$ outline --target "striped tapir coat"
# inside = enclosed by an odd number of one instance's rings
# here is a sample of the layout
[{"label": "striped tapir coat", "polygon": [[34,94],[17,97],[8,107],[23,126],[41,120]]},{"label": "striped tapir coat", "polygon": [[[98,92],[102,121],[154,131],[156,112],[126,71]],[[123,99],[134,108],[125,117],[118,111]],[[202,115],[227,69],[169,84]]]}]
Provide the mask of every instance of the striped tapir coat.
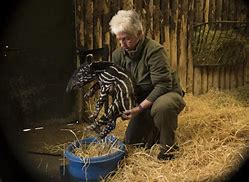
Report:
[{"label": "striped tapir coat", "polygon": [[[100,62],[92,62],[85,65],[81,65],[73,74],[70,79],[67,86],[67,92],[71,91],[71,90],[76,88],[80,88],[91,82],[95,80],[97,81],[84,96],[84,99],[91,97],[100,89],[100,94],[98,99],[96,103],[95,110],[89,117],[93,122],[87,129],[96,129],[97,127],[101,128],[103,125],[103,128],[99,134],[99,138],[103,138],[111,132],[115,128],[116,124],[116,119],[122,115],[124,111],[129,110],[135,105],[134,90],[133,84],[131,79],[124,69],[108,61],[102,61]],[[111,98],[111,103],[107,110],[107,113],[104,113],[102,117],[98,117],[100,111],[106,101],[109,95]]]}]

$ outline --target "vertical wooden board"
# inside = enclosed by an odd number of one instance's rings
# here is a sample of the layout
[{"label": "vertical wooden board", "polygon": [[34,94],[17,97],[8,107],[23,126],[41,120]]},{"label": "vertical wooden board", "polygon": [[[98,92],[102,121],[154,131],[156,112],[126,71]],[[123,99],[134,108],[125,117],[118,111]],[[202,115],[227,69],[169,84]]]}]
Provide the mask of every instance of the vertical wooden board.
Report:
[{"label": "vertical wooden board", "polygon": [[186,84],[187,78],[187,55],[188,51],[187,44],[187,22],[188,2],[183,0],[180,0],[179,3],[180,3],[182,7],[180,11],[182,12],[178,14],[181,16],[179,17],[181,21],[180,21],[181,23],[179,27],[179,37],[178,35],[179,43],[181,45],[177,46],[180,48],[178,49],[179,55],[178,73],[182,87],[186,90],[187,82]]},{"label": "vertical wooden board", "polygon": [[232,67],[231,70],[231,88],[230,89],[238,88],[237,87],[237,69],[234,67]]},{"label": "vertical wooden board", "polygon": [[241,13],[242,15],[241,10],[241,6],[242,2],[241,1],[237,1],[236,6],[236,19],[237,21],[241,21]]},{"label": "vertical wooden board", "polygon": [[226,89],[225,86],[226,88],[225,83],[225,69],[222,65],[219,69],[220,75],[220,81],[219,79],[220,84],[220,88],[221,90],[225,90]]},{"label": "vertical wooden board", "polygon": [[170,60],[172,68],[175,70],[179,70],[177,68],[178,65],[177,60],[178,60],[177,53],[177,43],[178,37],[177,39],[177,34],[178,26],[177,28],[178,12],[177,8],[180,1],[176,0],[172,2],[171,3],[171,14],[170,31],[170,42],[171,42],[170,46],[171,46],[170,50],[171,60]]},{"label": "vertical wooden board", "polygon": [[192,87],[193,83],[193,79],[194,81],[193,74],[193,62],[192,47],[190,44],[190,41],[192,40],[188,40],[188,52],[187,56],[188,54],[187,61],[187,75],[186,90],[188,92],[192,92],[193,90],[192,91],[193,85]]},{"label": "vertical wooden board", "polygon": [[103,22],[102,27],[102,38],[103,46],[104,44],[109,46],[109,50],[110,60],[111,58],[111,54],[110,43],[110,39],[111,33],[109,28],[109,24],[111,17],[112,14],[108,11],[110,11],[109,6],[109,2],[107,1],[103,1],[103,7],[102,22]]},{"label": "vertical wooden board", "polygon": [[169,59],[171,59],[170,52],[170,29],[169,20],[170,14],[169,16],[170,8],[169,10],[170,2],[169,0],[163,0],[165,1],[161,1],[161,9],[163,17],[163,27],[162,31],[163,29],[162,35],[163,33],[163,38],[162,43],[164,47],[165,48],[168,55]]},{"label": "vertical wooden board", "polygon": [[222,6],[226,6],[225,2],[223,5],[223,0],[217,0],[216,3],[215,19],[215,21],[219,21],[224,20],[228,17],[225,17],[227,16],[223,17],[226,13],[227,10],[222,8],[224,7]]},{"label": "vertical wooden board", "polygon": [[245,65],[244,64],[240,64],[239,66],[238,64],[238,71],[237,69],[238,75],[238,87],[243,86],[244,86],[244,78],[245,72],[244,74],[245,69]]},{"label": "vertical wooden board", "polygon": [[201,80],[202,86],[202,93],[207,93],[208,91],[208,68],[207,67],[203,67],[202,70],[202,82]]},{"label": "vertical wooden board", "polygon": [[133,5],[135,10],[141,15],[142,15],[143,9],[143,1],[139,0],[133,0]]},{"label": "vertical wooden board", "polygon": [[249,20],[247,20],[248,9],[247,11],[248,3],[247,5],[245,1],[241,1],[241,11],[240,18],[241,16],[240,21],[244,22]]},{"label": "vertical wooden board", "polygon": [[93,1],[91,0],[85,0],[84,3],[84,21],[87,26],[84,27],[84,32],[85,42],[84,47],[87,49],[92,49],[93,47]]},{"label": "vertical wooden board", "polygon": [[230,21],[234,21],[235,20],[234,13],[235,9],[234,11],[234,5],[235,1],[234,0],[230,0],[229,5],[229,11],[230,9],[228,16],[230,17],[228,17]]},{"label": "vertical wooden board", "polygon": [[219,69],[217,67],[213,67],[213,88],[215,89],[219,89],[219,85],[220,87],[219,82],[219,75],[220,77],[219,73]]},{"label": "vertical wooden board", "polygon": [[204,8],[204,20],[202,21],[207,22],[208,22],[209,18],[209,14],[210,4],[210,0],[204,0],[205,5]]},{"label": "vertical wooden board", "polygon": [[153,0],[153,5],[152,3],[153,9],[152,7],[153,14],[152,12],[153,16],[153,36],[154,40],[158,42],[159,44],[160,42],[160,33],[161,17],[160,4],[160,0]]},{"label": "vertical wooden board", "polygon": [[225,69],[225,89],[228,89],[228,91],[231,87],[231,68],[228,66],[226,66]]},{"label": "vertical wooden board", "polygon": [[244,83],[245,81],[245,84],[249,84],[249,52],[247,52],[247,60],[245,62],[245,67],[244,65],[245,72],[244,75],[245,79]]},{"label": "vertical wooden board", "polygon": [[102,31],[103,26],[102,17],[104,5],[104,1],[100,0],[94,0],[93,3],[94,3],[93,6],[93,48],[98,48],[102,47],[102,35],[103,29]]},{"label": "vertical wooden board", "polygon": [[[75,35],[76,45],[74,45],[78,48],[83,48],[84,42],[84,29],[83,12],[83,4],[82,0],[74,0],[75,21]],[[77,98],[76,106],[77,110],[76,112],[77,114],[77,118],[79,122],[82,122],[83,118],[82,117],[83,109],[83,105],[82,100],[83,96],[82,89],[79,89],[77,92],[76,98]],[[78,55],[76,65],[77,69],[80,65],[80,60]]]},{"label": "vertical wooden board", "polygon": [[84,42],[84,29],[83,12],[82,14],[83,9],[83,5],[82,0],[74,0],[74,4],[75,18],[75,33],[76,47],[79,48],[83,48]]},{"label": "vertical wooden board", "polygon": [[143,15],[144,19],[143,23],[145,28],[145,35],[151,38],[153,38],[153,22],[152,11],[151,2],[152,4],[153,0],[144,0],[144,11]]},{"label": "vertical wooden board", "polygon": [[196,22],[199,23],[203,22],[204,21],[203,16],[204,18],[204,1],[202,0],[197,0],[195,1],[196,3],[196,7],[195,5],[196,11]]},{"label": "vertical wooden board", "polygon": [[121,5],[120,9],[128,10],[133,9],[133,0],[120,0],[120,5]]},{"label": "vertical wooden board", "polygon": [[187,44],[188,49],[187,58],[187,74],[186,91],[188,92],[192,92],[193,90],[193,79],[194,81],[193,74],[193,52],[192,48],[193,30],[194,10],[194,0],[188,0],[188,22],[187,31],[188,29],[187,40],[188,41]]},{"label": "vertical wooden board", "polygon": [[[187,76],[186,87],[186,91],[188,92],[192,92],[193,90],[192,91],[193,85],[193,79],[194,81],[193,74],[193,61],[192,50],[192,46],[188,46],[188,55],[187,60]],[[190,44],[188,41],[188,44],[188,45]],[[191,40],[187,40],[189,41]]]},{"label": "vertical wooden board", "polygon": [[215,7],[216,9],[215,4],[215,0],[210,0],[209,3],[209,20],[207,21],[214,22],[215,20]]},{"label": "vertical wooden board", "polygon": [[247,15],[246,16],[248,22],[249,19],[249,5],[247,3],[246,9]]},{"label": "vertical wooden board", "polygon": [[[119,1],[115,0],[109,0],[109,8],[110,18],[114,17],[112,16],[115,15],[120,9],[120,5]],[[110,51],[112,52],[118,47],[118,43],[115,36],[113,35],[111,35],[110,38]]]},{"label": "vertical wooden board", "polygon": [[[219,14],[217,14],[217,21],[228,21],[228,17],[229,17],[228,15],[229,11],[228,13],[229,9],[228,10],[229,6],[229,0],[219,0],[218,3],[218,10]],[[221,30],[227,30],[225,29],[229,28],[229,24],[228,23],[224,23],[220,25]]]},{"label": "vertical wooden board", "polygon": [[212,67],[207,67],[208,77],[208,90],[213,89],[213,77],[214,71]]},{"label": "vertical wooden board", "polygon": [[193,91],[193,95],[198,95],[202,94],[201,85],[202,84],[201,81],[201,76],[202,78],[201,71],[201,67],[194,67],[194,76],[193,80],[194,80],[193,88],[194,86]]}]

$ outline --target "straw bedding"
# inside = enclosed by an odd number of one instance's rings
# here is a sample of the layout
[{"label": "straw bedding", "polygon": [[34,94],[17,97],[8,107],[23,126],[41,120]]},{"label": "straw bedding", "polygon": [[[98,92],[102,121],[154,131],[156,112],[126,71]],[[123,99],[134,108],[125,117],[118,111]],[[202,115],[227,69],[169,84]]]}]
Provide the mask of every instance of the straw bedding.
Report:
[{"label": "straw bedding", "polygon": [[[206,94],[198,96],[194,96],[188,93],[184,98],[186,102],[186,106],[179,116],[178,127],[176,131],[176,140],[180,149],[176,153],[176,159],[168,161],[160,161],[156,158],[159,151],[159,145],[154,145],[151,149],[145,150],[145,149],[132,146],[127,146],[128,155],[121,161],[116,171],[106,177],[105,181],[116,182],[128,182],[132,181],[141,182],[167,182],[220,181],[227,179],[232,173],[236,171],[247,156],[249,136],[249,87],[243,87],[235,90],[227,91],[223,91],[211,90]],[[128,121],[118,120],[116,128],[111,134],[115,135],[119,139],[123,140]]]},{"label": "straw bedding", "polygon": [[96,157],[108,155],[117,151],[120,151],[118,144],[116,143],[117,141],[116,139],[113,143],[106,141],[102,140],[104,141],[93,142],[89,144],[81,144],[80,147],[76,147],[73,151],[74,155],[75,155],[81,158],[85,158]]},{"label": "straw bedding", "polygon": [[[246,156],[249,137],[249,87],[244,87],[230,91],[211,91],[205,95],[195,96],[188,94],[184,98],[187,104],[184,110],[179,117],[178,128],[176,132],[177,142],[180,148],[176,155],[176,159],[169,161],[161,161],[157,160],[157,154],[159,151],[159,146],[155,145],[149,150],[127,146],[128,156],[121,162],[119,167],[115,174],[109,176],[105,181],[142,181],[151,181],[156,182],[167,181],[172,182],[177,181],[220,181],[226,179],[231,173],[236,171]],[[114,134],[121,139],[124,137],[124,132],[127,126],[127,121],[118,121]]]}]

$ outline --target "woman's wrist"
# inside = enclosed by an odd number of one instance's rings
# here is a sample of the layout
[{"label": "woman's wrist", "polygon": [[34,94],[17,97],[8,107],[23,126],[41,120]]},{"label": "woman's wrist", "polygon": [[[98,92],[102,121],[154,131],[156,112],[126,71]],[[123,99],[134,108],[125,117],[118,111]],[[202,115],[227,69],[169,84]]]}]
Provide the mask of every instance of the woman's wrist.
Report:
[{"label": "woman's wrist", "polygon": [[140,103],[138,106],[138,107],[141,112],[145,109],[141,106],[141,105]]}]

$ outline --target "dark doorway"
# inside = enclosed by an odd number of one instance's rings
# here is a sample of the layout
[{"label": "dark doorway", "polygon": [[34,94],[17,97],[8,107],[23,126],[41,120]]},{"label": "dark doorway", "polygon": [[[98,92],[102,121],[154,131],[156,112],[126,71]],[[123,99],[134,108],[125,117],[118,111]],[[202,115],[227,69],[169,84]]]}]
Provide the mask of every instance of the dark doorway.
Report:
[{"label": "dark doorway", "polygon": [[61,120],[72,116],[74,101],[73,96],[65,92],[66,85],[71,73],[74,68],[75,59],[74,50],[74,24],[73,1],[63,0],[29,0],[19,1],[11,0],[3,7],[4,17],[3,15],[0,45],[1,53],[1,95],[3,103],[1,109],[3,113],[0,117],[7,122],[11,118],[18,121],[18,125],[22,128],[42,125],[44,121],[54,119]]},{"label": "dark doorway", "polygon": [[[65,90],[69,78],[75,67],[76,58],[75,53],[74,30],[74,10],[73,1],[67,0],[9,0],[1,4],[0,9],[0,22],[1,26],[0,33],[0,102],[0,135],[1,152],[0,158],[1,164],[0,181],[12,181],[23,180],[28,181],[29,174],[24,167],[29,162],[21,149],[28,143],[23,139],[21,134],[23,128],[32,128],[47,125],[63,124],[65,122],[71,122],[67,118],[74,118],[73,114],[75,99],[73,94],[67,94]],[[52,136],[55,133],[48,133]]]}]

